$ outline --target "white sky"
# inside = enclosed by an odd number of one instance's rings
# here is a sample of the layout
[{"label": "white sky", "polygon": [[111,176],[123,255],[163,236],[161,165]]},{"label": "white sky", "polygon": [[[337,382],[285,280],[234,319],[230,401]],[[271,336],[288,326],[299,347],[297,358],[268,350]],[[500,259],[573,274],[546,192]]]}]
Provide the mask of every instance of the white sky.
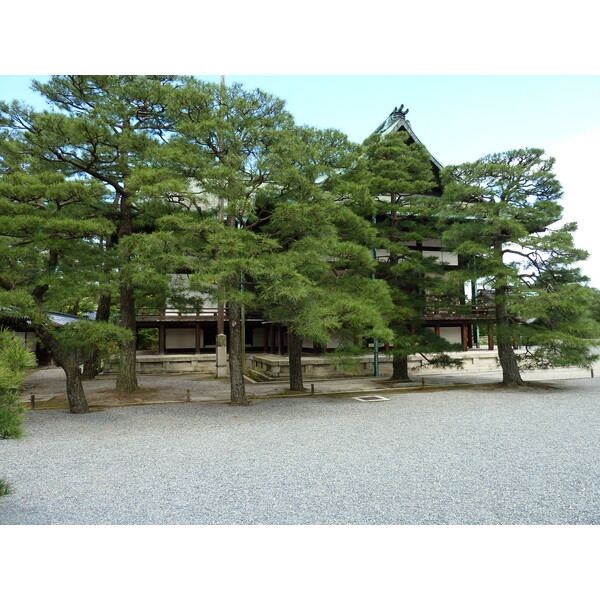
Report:
[{"label": "white sky", "polygon": [[600,235],[599,231],[600,209],[600,188],[598,184],[598,161],[600,149],[600,128],[585,134],[564,139],[559,141],[547,148],[547,153],[556,158],[555,171],[563,186],[564,195],[562,203],[564,207],[564,220],[578,222],[578,230],[574,236],[576,246],[590,252],[590,258],[580,265],[583,272],[591,278],[591,284],[600,289]]}]

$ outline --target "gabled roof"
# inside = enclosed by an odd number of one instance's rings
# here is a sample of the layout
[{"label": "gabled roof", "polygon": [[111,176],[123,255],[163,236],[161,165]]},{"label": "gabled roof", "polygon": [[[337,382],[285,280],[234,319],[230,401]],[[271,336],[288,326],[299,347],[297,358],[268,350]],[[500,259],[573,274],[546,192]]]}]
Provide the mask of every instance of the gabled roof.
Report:
[{"label": "gabled roof", "polygon": [[69,324],[81,320],[87,320],[86,318],[74,315],[53,311],[49,311],[46,313],[49,318],[54,324],[59,326]]},{"label": "gabled roof", "polygon": [[[425,145],[421,142],[412,129],[410,122],[405,118],[409,110],[404,108],[403,103],[398,109],[396,106],[387,118],[374,132],[383,135],[398,131],[406,131],[413,142],[419,143],[425,147]],[[429,155],[434,166],[440,171],[443,167],[439,161],[429,153]]]},{"label": "gabled roof", "polygon": [[[46,314],[52,323],[57,326],[66,325],[81,320],[88,320],[84,317],[82,317],[65,313],[54,311],[46,311]],[[16,310],[11,307],[0,307],[0,317],[4,318],[7,320],[19,321],[23,323],[30,324],[31,322],[29,318],[15,316]]]}]

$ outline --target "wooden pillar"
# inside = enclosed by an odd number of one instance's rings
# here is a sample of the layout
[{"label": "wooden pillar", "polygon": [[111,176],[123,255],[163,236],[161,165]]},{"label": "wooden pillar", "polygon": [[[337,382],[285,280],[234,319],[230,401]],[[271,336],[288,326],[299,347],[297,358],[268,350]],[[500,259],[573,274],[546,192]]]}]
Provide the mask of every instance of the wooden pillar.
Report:
[{"label": "wooden pillar", "polygon": [[461,327],[461,339],[464,351],[468,350],[469,340],[468,326],[463,324]]},{"label": "wooden pillar", "polygon": [[278,328],[278,351],[279,355],[283,355],[284,354],[283,345],[284,340],[283,331],[283,326],[280,325]]},{"label": "wooden pillar", "polygon": [[201,326],[199,322],[198,321],[195,325],[195,354],[199,354],[201,350],[201,343],[202,331]]},{"label": "wooden pillar", "polygon": [[488,346],[489,350],[493,350],[494,348],[494,342],[493,337],[494,329],[493,324],[488,324]]},{"label": "wooden pillar", "polygon": [[468,344],[468,348],[473,348],[473,330],[471,325],[466,325],[467,330]]},{"label": "wooden pillar", "polygon": [[225,330],[224,319],[225,311],[224,304],[219,303],[217,309],[217,334],[224,334]]},{"label": "wooden pillar", "polygon": [[434,331],[436,336],[441,337],[441,331],[440,326],[436,326],[438,325],[434,326]]},{"label": "wooden pillar", "polygon": [[159,333],[159,337],[158,350],[159,354],[165,354],[166,342],[166,335],[165,324],[160,322],[158,327]]},{"label": "wooden pillar", "polygon": [[267,325],[263,323],[263,351],[266,355],[268,352],[268,341],[269,329]]}]

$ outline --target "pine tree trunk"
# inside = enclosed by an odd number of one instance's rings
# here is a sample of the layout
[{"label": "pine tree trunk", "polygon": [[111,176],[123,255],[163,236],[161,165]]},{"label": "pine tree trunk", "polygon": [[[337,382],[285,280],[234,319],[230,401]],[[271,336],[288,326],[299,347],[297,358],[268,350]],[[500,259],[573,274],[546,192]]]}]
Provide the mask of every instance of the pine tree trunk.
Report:
[{"label": "pine tree trunk", "polygon": [[[399,382],[410,381],[408,370],[408,355],[393,353],[393,360],[392,364],[393,370],[390,380]],[[396,242],[400,239],[395,232],[398,225],[398,214],[395,208],[397,200],[397,194],[391,194],[391,202],[390,221],[393,232],[390,236],[391,242]],[[392,323],[392,327],[397,338],[407,335],[406,326],[402,323],[397,321]],[[389,258],[389,263],[392,268],[399,263],[399,256],[392,252]],[[393,278],[392,283],[393,287],[401,288],[402,282],[397,278]]]},{"label": "pine tree trunk", "polygon": [[510,386],[517,386],[524,385],[524,382],[521,377],[519,368],[514,350],[511,341],[503,339],[499,333],[498,336],[498,356],[501,366],[503,374],[503,385]]},{"label": "pine tree trunk", "polygon": [[89,409],[82,382],[81,373],[79,366],[73,353],[69,353],[63,350],[58,341],[43,325],[37,325],[35,329],[36,334],[50,353],[55,362],[62,368],[66,376],[66,392],[71,414],[82,414],[89,413]]},{"label": "pine tree trunk", "polygon": [[509,322],[509,318],[507,310],[507,301],[506,297],[507,291],[505,286],[499,286],[495,291],[495,301],[497,333],[498,356],[503,374],[503,385],[508,386],[519,386],[524,385],[520,372],[513,346],[513,333]]},{"label": "pine tree trunk", "polygon": [[80,414],[84,414],[89,412],[87,401],[83,387],[81,371],[78,364],[73,356],[69,356],[62,366],[66,376],[66,388],[67,396],[71,413]]},{"label": "pine tree trunk", "polygon": [[[136,350],[137,346],[136,333],[136,318],[134,290],[128,269],[129,265],[125,264],[120,272],[120,316],[121,326],[130,331],[132,335],[132,339],[125,342],[122,348],[119,369],[116,381],[116,390],[121,393],[131,393],[138,389],[136,370]],[[120,198],[120,222],[118,234],[119,241],[132,234],[132,219],[131,206],[126,195],[122,194]],[[122,256],[122,261],[129,262],[130,256]]]},{"label": "pine tree trunk", "polygon": [[83,380],[94,380],[96,376],[100,373],[101,369],[101,363],[98,348],[93,348],[86,359],[83,364],[82,377]]},{"label": "pine tree trunk", "polygon": [[131,339],[126,341],[122,346],[120,363],[116,381],[116,388],[118,392],[125,393],[130,393],[138,390],[138,385],[136,371],[136,351],[137,345],[136,334],[135,311],[134,293],[133,288],[126,280],[121,285],[120,292],[121,314],[120,313],[121,326],[128,330],[133,334]]},{"label": "pine tree trunk", "polygon": [[290,381],[290,391],[305,391],[303,384],[302,359],[302,348],[303,338],[288,330],[289,334],[289,359]]},{"label": "pine tree trunk", "polygon": [[[393,372],[390,381],[395,381],[402,382],[411,381],[409,376],[408,367],[408,354],[392,351],[392,364]],[[410,334],[407,327],[401,322],[396,321],[392,323],[392,329],[394,330],[395,338],[398,340],[404,339]],[[395,260],[395,264],[399,261]]]},{"label": "pine tree trunk", "polygon": [[406,381],[411,381],[409,376],[408,369],[408,356],[404,355],[398,356],[394,354],[393,357],[393,372],[390,381],[397,381],[401,382]]},{"label": "pine tree trunk", "polygon": [[233,302],[228,302],[229,324],[229,361],[231,396],[231,404],[245,406],[251,404],[246,395],[242,361],[242,335],[241,306]]},{"label": "pine tree trunk", "polygon": [[[93,348],[88,357],[84,363],[82,376],[83,380],[92,380],[101,372],[101,366],[98,348]],[[96,313],[96,321],[108,322],[110,314],[111,300],[110,295],[101,295],[99,301]]]}]

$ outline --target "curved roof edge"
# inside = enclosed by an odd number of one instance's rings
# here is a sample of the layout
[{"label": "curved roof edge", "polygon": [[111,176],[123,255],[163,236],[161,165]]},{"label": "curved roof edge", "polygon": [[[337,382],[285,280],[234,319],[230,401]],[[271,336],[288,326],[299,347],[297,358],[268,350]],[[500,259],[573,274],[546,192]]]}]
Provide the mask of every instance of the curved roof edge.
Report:
[{"label": "curved roof edge", "polygon": [[[403,110],[405,105],[401,105],[399,108],[395,108],[386,119],[374,132],[382,135],[383,136],[396,131],[405,130],[409,135],[413,141],[419,143],[427,149],[414,132],[409,122],[406,118],[406,114],[408,113],[408,109]],[[427,150],[433,164],[440,170],[443,168],[442,164]]]}]

